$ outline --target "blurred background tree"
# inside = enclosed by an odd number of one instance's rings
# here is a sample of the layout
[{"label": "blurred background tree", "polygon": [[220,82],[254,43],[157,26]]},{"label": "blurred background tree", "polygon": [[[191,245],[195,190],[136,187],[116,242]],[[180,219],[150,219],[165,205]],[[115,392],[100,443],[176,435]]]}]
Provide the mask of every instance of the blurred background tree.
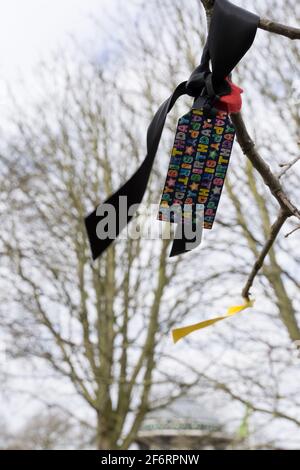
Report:
[{"label": "blurred background tree", "polygon": [[41,409],[38,413],[32,416],[21,429],[14,432],[8,432],[7,426],[1,427],[1,449],[10,450],[66,450],[71,448],[84,449],[92,448],[95,444],[94,440],[95,436],[93,429],[75,421],[69,416],[62,411],[48,410]]}]

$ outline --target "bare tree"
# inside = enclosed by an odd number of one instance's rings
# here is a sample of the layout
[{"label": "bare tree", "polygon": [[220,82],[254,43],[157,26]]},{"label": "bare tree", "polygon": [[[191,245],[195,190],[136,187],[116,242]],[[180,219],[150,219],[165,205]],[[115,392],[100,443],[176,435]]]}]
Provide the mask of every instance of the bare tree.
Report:
[{"label": "bare tree", "polygon": [[49,410],[42,410],[29,419],[28,422],[15,432],[9,431],[7,427],[1,427],[1,438],[2,442],[1,447],[2,450],[66,450],[75,447],[79,449],[92,448],[94,441],[94,434],[90,428],[79,427],[77,422],[75,422],[61,411]]},{"label": "bare tree", "polygon": [[[293,106],[280,105],[280,119],[289,122],[287,134],[291,140],[290,158],[274,162],[275,149],[282,148],[279,136],[269,129],[271,139],[263,139],[264,126],[257,126],[257,102],[269,105],[274,119],[274,104],[279,104],[278,89],[268,86],[269,75],[262,75],[267,57],[285,95],[289,95],[293,85],[282,73],[275,51],[282,47],[288,50],[285,68],[294,67],[299,51],[291,45],[298,30],[269,21],[273,12],[265,10],[259,45],[239,68],[237,77],[246,90],[245,112],[261,153],[255,149],[240,115],[234,117],[239,141],[247,159],[236,150],[218,216],[218,224],[209,235],[202,250],[175,260],[167,259],[170,241],[118,240],[95,265],[91,261],[83,224],[84,215],[114,190],[136,169],[145,152],[144,131],[159,103],[182,78],[197,65],[206,34],[205,17],[196,0],[190,6],[198,15],[184,15],[180,2],[139,2],[142,15],[138,22],[120,24],[117,48],[107,51],[111,58],[105,66],[64,57],[50,67],[42,66],[39,81],[42,96],[26,108],[14,102],[11,125],[1,157],[2,209],[9,207],[9,217],[3,218],[1,237],[2,268],[1,327],[10,332],[12,340],[8,348],[13,357],[29,359],[40,372],[48,365],[60,380],[67,378],[92,414],[98,448],[128,448],[134,441],[146,412],[164,406],[189,390],[202,401],[220,400],[220,413],[234,405],[235,412],[227,420],[238,430],[246,412],[250,412],[248,433],[262,446],[271,445],[264,433],[275,423],[284,422],[298,430],[300,423],[297,389],[294,378],[298,373],[292,361],[289,340],[299,340],[299,277],[293,266],[297,262],[296,233],[286,239],[277,238],[284,221],[298,215],[295,203],[298,194],[296,170],[298,117]],[[253,294],[265,300],[255,310],[255,314],[214,329],[173,349],[167,339],[171,327],[224,307],[224,298],[249,294],[254,280]],[[159,201],[176,117],[184,107],[180,103],[168,123],[146,197],[147,203]],[[277,175],[278,165],[296,161],[285,174]],[[272,222],[277,216],[277,202],[280,206],[280,216],[272,227]],[[209,16],[213,2],[204,2]],[[292,0],[287,4],[290,10],[294,4]],[[287,17],[277,18],[283,24]],[[256,106],[249,106],[250,97]],[[273,165],[271,171],[265,159]],[[147,11],[156,11],[155,17]]]},{"label": "bare tree", "polygon": [[[58,82],[52,92],[47,77],[50,69],[44,68],[44,98],[26,111],[20,108],[14,119],[15,132],[2,157],[3,190],[10,198],[10,216],[1,237],[2,249],[6,256],[5,266],[2,273],[10,287],[2,292],[2,326],[11,330],[14,340],[8,352],[14,356],[33,357],[46,361],[58,375],[68,378],[84,401],[94,412],[97,431],[97,444],[99,448],[128,448],[134,440],[145,415],[152,407],[151,387],[162,387],[165,380],[159,373],[160,342],[178,313],[183,318],[197,299],[184,297],[193,289],[190,285],[183,298],[181,290],[176,292],[176,283],[180,285],[184,260],[167,263],[170,240],[159,241],[122,240],[111,247],[99,262],[91,262],[83,221],[85,214],[97,203],[99,195],[104,199],[138,163],[142,152],[135,130],[139,117],[120,103],[119,93],[113,94],[113,85],[94,64],[71,64],[70,68],[62,61],[58,65],[56,78]],[[166,403],[190,387],[174,378],[172,396],[167,398]],[[160,197],[155,179],[148,194],[148,200]],[[167,285],[174,294],[166,296]]]}]

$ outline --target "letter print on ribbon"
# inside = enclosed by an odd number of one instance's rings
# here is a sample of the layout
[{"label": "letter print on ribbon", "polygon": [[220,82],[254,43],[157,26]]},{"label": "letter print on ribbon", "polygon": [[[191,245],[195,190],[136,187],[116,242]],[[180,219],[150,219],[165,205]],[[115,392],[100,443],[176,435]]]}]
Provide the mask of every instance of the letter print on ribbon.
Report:
[{"label": "letter print on ribbon", "polygon": [[181,213],[185,205],[191,205],[193,209],[198,204],[204,204],[204,228],[211,229],[215,219],[229,163],[235,136],[235,130],[227,112],[218,110],[215,117],[208,117],[204,114],[203,109],[193,109],[188,113],[179,119],[165,184],[159,208],[158,220],[173,222],[180,222],[176,217],[176,208],[180,209],[177,213]]}]

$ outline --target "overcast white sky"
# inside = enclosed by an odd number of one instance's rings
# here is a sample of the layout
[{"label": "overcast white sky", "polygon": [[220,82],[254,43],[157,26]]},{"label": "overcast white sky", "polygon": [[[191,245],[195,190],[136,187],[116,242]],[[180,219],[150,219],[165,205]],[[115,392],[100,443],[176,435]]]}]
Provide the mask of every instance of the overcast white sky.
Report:
[{"label": "overcast white sky", "polygon": [[105,11],[114,8],[115,0],[0,0],[0,76],[2,80],[6,78],[10,79],[20,71],[25,72],[31,69],[33,65],[41,55],[45,56],[59,45],[65,44],[65,40],[70,33],[81,39],[88,38],[91,32],[92,26],[90,15],[101,17]]},{"label": "overcast white sky", "polygon": [[[115,8],[115,0],[0,0],[0,114],[3,118],[7,92],[6,81],[13,85],[13,89],[17,89],[14,84],[21,76],[26,78],[30,75],[34,66],[40,59],[45,58],[59,47],[68,47],[68,38],[71,33],[80,42],[93,38],[95,31],[91,17],[100,18]],[[19,395],[10,409],[7,404],[1,406],[0,416],[6,416],[11,425],[19,426],[22,421],[22,416],[26,414],[24,407],[28,397]],[[101,32],[97,30],[97,38],[95,47],[101,48],[103,43]],[[10,412],[13,408],[15,413],[15,419],[11,419]],[[31,407],[27,405],[27,413],[31,413]],[[0,348],[0,363],[3,359],[2,352]],[[4,369],[8,372],[7,364]]]}]

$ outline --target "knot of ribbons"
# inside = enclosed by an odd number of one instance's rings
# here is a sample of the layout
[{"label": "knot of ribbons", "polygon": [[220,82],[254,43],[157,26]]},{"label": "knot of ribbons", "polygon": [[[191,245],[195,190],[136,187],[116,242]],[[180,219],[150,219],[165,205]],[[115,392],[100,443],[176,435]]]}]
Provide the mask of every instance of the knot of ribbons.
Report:
[{"label": "knot of ribbons", "polygon": [[[133,217],[133,212],[120,216],[121,208],[120,197],[126,197],[128,207],[136,206],[141,203],[145,192],[164,126],[167,115],[171,110],[179,97],[183,95],[188,95],[195,98],[195,105],[206,107],[207,111],[213,113],[215,106],[228,112],[235,112],[239,110],[241,105],[240,94],[242,90],[235,86],[229,79],[231,72],[250,47],[254,39],[259,21],[258,16],[234,5],[226,0],[215,0],[210,28],[200,64],[192,74],[189,80],[178,85],[170,97],[161,105],[150,123],[147,134],[147,154],[140,166],[130,178],[112,195],[89,215],[85,218],[85,223],[93,259],[97,259],[107,248],[113,242],[114,238],[99,239],[97,235],[97,226],[105,217],[105,211],[100,210],[104,204],[113,206],[116,216],[116,226],[114,231],[118,236]],[[184,240],[175,239],[171,253],[172,256],[185,252]]]}]

